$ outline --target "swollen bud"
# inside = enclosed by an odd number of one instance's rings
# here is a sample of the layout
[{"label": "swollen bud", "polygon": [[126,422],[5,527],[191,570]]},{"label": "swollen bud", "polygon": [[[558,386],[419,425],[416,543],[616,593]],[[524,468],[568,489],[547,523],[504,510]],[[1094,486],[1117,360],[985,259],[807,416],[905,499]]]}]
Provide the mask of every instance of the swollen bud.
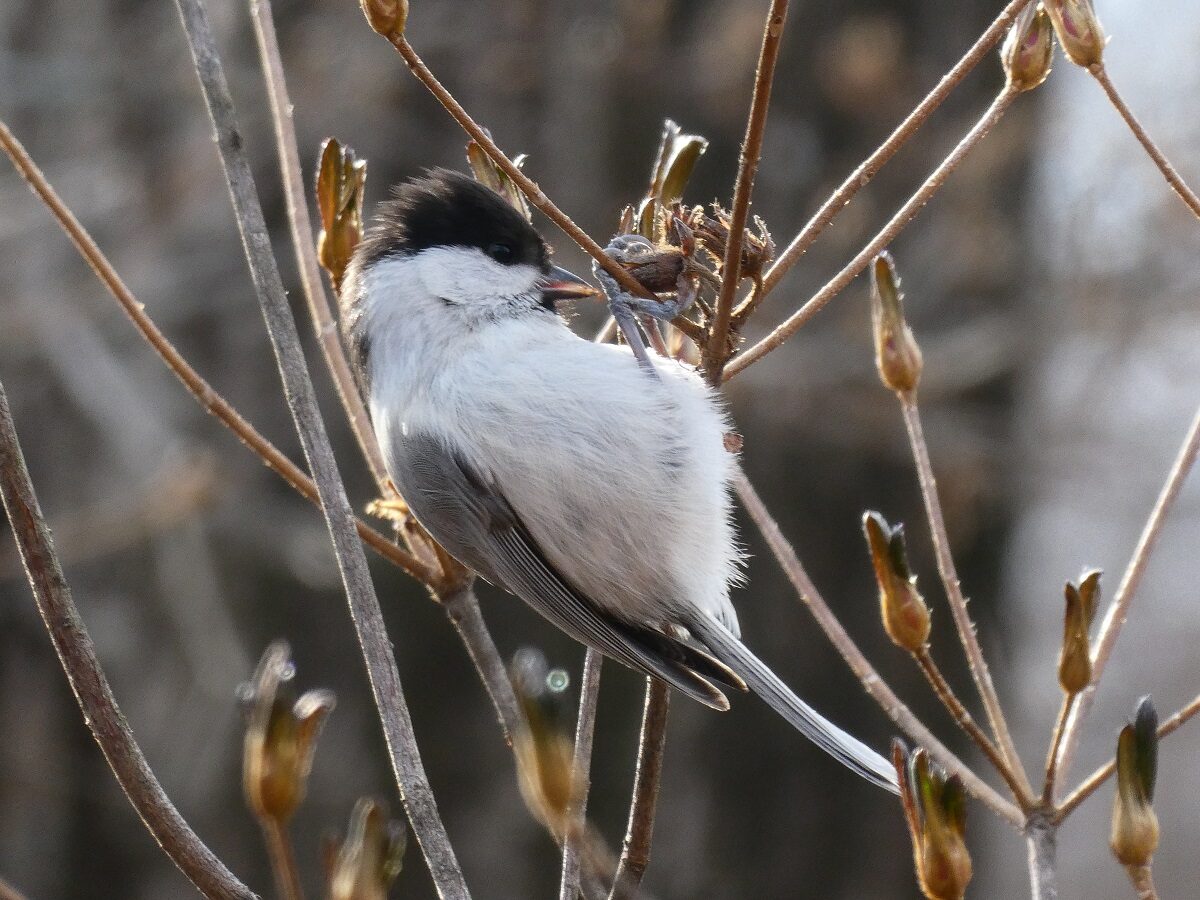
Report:
[{"label": "swollen bud", "polygon": [[1001,48],[1001,59],[1010,88],[1025,92],[1035,88],[1045,81],[1050,72],[1053,52],[1053,28],[1049,17],[1041,5],[1032,2],[1015,19]]},{"label": "swollen bud", "polygon": [[1074,63],[1085,68],[1101,64],[1107,38],[1097,17],[1091,0],[1043,0],[1043,5],[1049,14],[1058,39],[1066,54]]},{"label": "swollen bud", "polygon": [[258,817],[286,823],[304,799],[317,738],[327,716],[336,705],[333,693],[326,690],[309,691],[294,700],[290,682],[294,675],[289,646],[283,641],[276,641],[266,649],[250,684],[240,688],[239,695],[246,708],[247,728],[244,740],[243,769],[243,784],[248,804]]},{"label": "swollen bud", "polygon": [[906,782],[903,788],[906,798],[915,807],[917,832],[913,837],[920,886],[928,900],[961,900],[973,875],[972,861],[965,844],[965,790],[958,776],[947,777],[944,771],[930,763],[927,753],[922,749],[916,749],[909,759]]},{"label": "swollen bud", "polygon": [[389,889],[401,871],[407,840],[407,830],[402,822],[389,821],[384,807],[372,799],[363,798],[355,805],[345,840],[337,848],[333,856],[328,876],[330,900],[387,900]]},{"label": "swollen bud", "polygon": [[910,572],[905,548],[903,524],[892,528],[877,512],[866,512],[863,517],[863,525],[879,590],[881,614],[885,630],[894,643],[906,650],[916,653],[926,646],[931,626],[930,611],[916,587],[916,576]]},{"label": "swollen bud", "polygon": [[1137,706],[1134,723],[1124,726],[1119,736],[1117,752],[1117,786],[1113,811],[1110,845],[1118,861],[1127,866],[1147,866],[1159,842],[1159,825],[1152,806],[1157,768],[1158,723],[1157,714],[1149,697],[1142,697]]},{"label": "swollen bud", "polygon": [[389,40],[402,38],[408,13],[408,0],[360,0],[360,5],[369,24],[372,29]]},{"label": "swollen bud", "polygon": [[1089,632],[1097,608],[1100,592],[1100,570],[1093,569],[1086,572],[1081,576],[1078,586],[1069,581],[1064,586],[1065,607],[1063,640],[1059,658],[1058,677],[1061,689],[1069,695],[1083,691],[1092,680],[1092,664],[1089,640]]},{"label": "swollen bud", "polygon": [[322,227],[318,237],[318,258],[322,266],[328,271],[335,286],[339,286],[355,249],[363,236],[363,201],[366,173],[366,161],[357,159],[352,148],[342,145],[334,138],[329,138],[322,145],[316,185],[316,194]]},{"label": "swollen bud", "polygon": [[919,381],[923,365],[921,351],[904,317],[899,280],[891,256],[886,251],[877,256],[871,268],[871,303],[877,368],[884,385],[896,391],[907,393],[915,390]]}]

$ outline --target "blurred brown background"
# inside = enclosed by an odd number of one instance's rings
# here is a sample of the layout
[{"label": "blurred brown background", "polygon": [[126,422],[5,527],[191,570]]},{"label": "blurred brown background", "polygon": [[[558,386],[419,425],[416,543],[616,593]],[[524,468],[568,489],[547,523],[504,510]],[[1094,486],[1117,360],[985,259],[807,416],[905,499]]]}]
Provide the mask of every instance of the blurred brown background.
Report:
[{"label": "blurred brown background", "polygon": [[[1085,75],[1060,60],[1048,86],[1021,100],[894,248],[927,362],[922,405],[958,561],[1027,765],[1040,766],[1057,701],[1054,673],[1062,582],[1088,563],[1105,566],[1110,596],[1198,397],[1197,230]],[[259,834],[240,797],[240,718],[232,696],[271,637],[292,641],[301,685],[335,688],[340,702],[320,741],[308,802],[294,828],[314,896],[319,834],[342,828],[357,795],[374,792],[398,806],[321,518],[197,408],[138,337],[17,177],[0,168],[0,369],[68,576],[120,702],[169,794],[212,848],[257,890],[271,892]],[[211,382],[293,457],[300,456],[246,273],[214,148],[173,4],[118,0],[8,0],[0,9],[0,110],[160,324]],[[643,186],[664,116],[712,139],[687,199],[728,198],[766,3],[710,0],[422,0],[413,6],[409,38],[454,93],[579,223],[601,238]],[[935,652],[965,697],[970,686],[940,593],[897,408],[873,375],[864,284],[858,282],[789,344],[730,385],[748,469],[822,589],[885,676],[951,746],[977,760],[880,627],[858,519],[868,506],[909,524],[910,551],[935,609]],[[749,697],[723,717],[680,700],[674,703],[649,888],[661,898],[915,897],[909,849],[895,802],[837,767]],[[114,784],[70,697],[6,536],[0,546],[0,872],[35,898],[188,897],[193,891],[155,847]],[[991,20],[998,0],[793,3],[753,206],[784,245],[833,186],[889,132]],[[549,897],[557,884],[558,852],[520,804],[511,758],[464,651],[442,614],[410,580],[372,560],[428,770],[468,881],[479,898]],[[323,137],[336,134],[370,160],[368,206],[422,166],[462,164],[463,135],[347,1],[293,0],[274,7],[305,160]],[[1152,691],[1164,715],[1196,693],[1197,490],[1185,491],[1086,732],[1076,778],[1108,755],[1135,696]],[[1165,0],[1172,28],[1158,31],[1132,0],[1106,0],[1112,75],[1185,174],[1200,176],[1197,46],[1200,14],[1184,0]],[[813,703],[881,749],[893,732],[812,623],[751,533],[750,585],[736,597],[748,643]],[[814,248],[758,314],[755,335],[782,319],[854,252],[968,127],[1002,82],[989,59]],[[210,6],[288,284],[297,293],[265,100],[245,5],[221,1]],[[1162,752],[1158,880],[1165,896],[1192,896],[1200,873],[1199,735],[1182,732]],[[623,832],[642,699],[639,679],[606,666],[590,809],[614,846]],[[1063,829],[1063,898],[1126,897],[1130,889],[1106,850],[1108,788]],[[975,897],[1027,897],[1020,840],[972,807]],[[484,611],[504,654],[534,644],[576,676],[583,652],[513,600],[483,587]],[[315,353],[310,358],[353,499],[370,500],[369,483]],[[394,896],[434,895],[415,846]],[[586,271],[583,256],[545,226],[564,264]],[[600,310],[580,309],[578,327],[591,330]]]}]

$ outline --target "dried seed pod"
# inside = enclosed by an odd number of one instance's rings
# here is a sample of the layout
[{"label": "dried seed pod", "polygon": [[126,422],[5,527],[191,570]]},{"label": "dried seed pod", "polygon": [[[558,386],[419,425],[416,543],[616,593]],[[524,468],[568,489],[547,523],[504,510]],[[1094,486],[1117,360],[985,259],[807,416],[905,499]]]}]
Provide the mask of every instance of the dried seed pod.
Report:
[{"label": "dried seed pod", "polygon": [[1101,570],[1089,570],[1082,575],[1078,586],[1069,581],[1064,586],[1065,606],[1063,643],[1060,651],[1058,674],[1060,686],[1069,696],[1085,689],[1091,681],[1092,669],[1089,634],[1099,600]]},{"label": "dried seed pod", "polygon": [[345,270],[363,234],[363,201],[366,173],[366,161],[357,159],[352,148],[342,145],[334,138],[329,138],[322,145],[316,185],[316,195],[322,226],[318,239],[318,257],[321,264],[330,274],[335,287],[340,285]]},{"label": "dried seed pod", "polygon": [[917,577],[911,574],[905,550],[903,526],[898,524],[894,529],[877,512],[866,512],[863,517],[863,525],[879,590],[881,614],[885,630],[894,643],[904,649],[914,653],[921,651],[927,643],[931,626],[931,612],[916,587]]},{"label": "dried seed pod", "polygon": [[565,721],[563,697],[570,680],[563,669],[548,670],[543,656],[536,650],[523,650],[515,657],[512,674],[513,684],[525,714],[525,727],[513,736],[521,794],[531,813],[557,836],[562,837],[566,832],[569,820],[569,811],[580,799],[583,783],[575,769],[573,737]]},{"label": "dried seed pod", "polygon": [[403,35],[408,13],[408,0],[360,0],[360,4],[367,21],[372,29],[389,40],[400,39]]},{"label": "dried seed pod", "polygon": [[913,334],[905,319],[900,284],[891,255],[885,252],[877,256],[871,268],[871,306],[877,369],[884,385],[898,392],[906,393],[914,391],[918,385],[923,366],[922,354]]},{"label": "dried seed pod", "polygon": [[407,842],[407,830],[403,822],[389,820],[384,805],[368,798],[358,800],[353,811],[345,840],[340,843],[333,855],[328,876],[328,895],[331,900],[387,900],[388,892],[401,871]]},{"label": "dried seed pod", "polygon": [[1053,26],[1047,13],[1041,5],[1030,3],[1015,19],[1001,48],[1001,58],[1009,86],[1020,91],[1028,91],[1042,84],[1050,74],[1053,52]]},{"label": "dried seed pod", "polygon": [[1142,698],[1137,705],[1134,722],[1125,726],[1120,732],[1117,749],[1117,783],[1113,809],[1110,845],[1118,861],[1127,866],[1148,866],[1159,841],[1159,824],[1152,805],[1157,771],[1158,717],[1149,696]]},{"label": "dried seed pod", "polygon": [[922,891],[929,900],[961,900],[973,875],[973,865],[965,843],[965,791],[958,776],[948,776],[940,768],[930,763],[927,753],[922,749],[916,749],[909,760],[907,789],[915,805],[920,833],[916,853],[918,864],[918,877]]},{"label": "dried seed pod", "polygon": [[1091,0],[1043,0],[1043,5],[1050,17],[1059,42],[1067,56],[1076,64],[1085,68],[1101,64],[1107,38],[1097,17]]}]

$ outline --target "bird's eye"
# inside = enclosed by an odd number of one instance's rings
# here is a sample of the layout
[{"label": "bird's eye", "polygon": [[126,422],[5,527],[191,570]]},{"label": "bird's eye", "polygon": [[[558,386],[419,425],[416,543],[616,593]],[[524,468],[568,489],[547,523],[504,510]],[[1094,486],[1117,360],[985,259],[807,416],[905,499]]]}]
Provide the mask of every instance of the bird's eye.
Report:
[{"label": "bird's eye", "polygon": [[512,246],[506,243],[492,243],[487,250],[487,255],[496,261],[502,264],[506,264],[512,261],[514,253]]}]

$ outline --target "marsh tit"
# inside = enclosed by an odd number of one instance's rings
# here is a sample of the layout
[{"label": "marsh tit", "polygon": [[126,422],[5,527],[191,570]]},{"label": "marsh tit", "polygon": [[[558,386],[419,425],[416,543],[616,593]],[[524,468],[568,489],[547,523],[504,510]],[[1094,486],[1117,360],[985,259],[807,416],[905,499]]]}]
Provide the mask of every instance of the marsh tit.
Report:
[{"label": "marsh tit", "polygon": [[340,292],[343,335],[393,482],[421,524],[452,556],[490,582],[512,592],[573,638],[720,711],[730,707],[721,687],[752,691],[819,747],[871,782],[895,791],[895,771],[887,760],[822,717],[799,698],[742,644],[729,590],[739,577],[740,556],[732,523],[730,484],[737,462],[724,443],[730,425],[717,396],[693,370],[658,356],[648,372],[624,346],[592,343],[574,334],[555,310],[557,300],[596,293],[580,279],[552,265],[548,246],[525,218],[497,194],[460,174],[439,169],[400,186],[360,242]]}]

